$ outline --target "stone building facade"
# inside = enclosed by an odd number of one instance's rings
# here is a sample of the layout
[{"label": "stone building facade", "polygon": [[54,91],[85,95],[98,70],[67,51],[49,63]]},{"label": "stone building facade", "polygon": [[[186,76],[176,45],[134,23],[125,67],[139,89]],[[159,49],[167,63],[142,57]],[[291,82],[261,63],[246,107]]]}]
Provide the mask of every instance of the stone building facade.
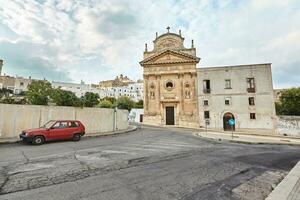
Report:
[{"label": "stone building facade", "polygon": [[[250,129],[254,129],[258,132],[273,132],[276,126],[275,100],[273,90],[271,68],[271,64],[268,63],[264,64],[258,64],[233,66],[197,68],[198,78],[198,85],[199,121],[199,126],[219,130],[226,130],[247,131]],[[235,120],[235,125],[231,127],[228,122],[231,118]]]},{"label": "stone building facade", "polygon": [[[254,129],[258,131],[274,133],[276,125],[276,117],[271,69],[271,64],[260,64],[218,67],[196,68],[197,63],[201,60],[196,55],[196,50],[192,42],[191,48],[184,48],[184,39],[181,34],[169,33],[169,27],[167,33],[158,36],[157,33],[154,42],[154,50],[148,51],[147,44],[145,44],[144,59],[139,63],[143,67],[144,83],[144,117],[143,122],[147,124],[162,125],[170,125],[194,127],[205,127],[217,130],[226,130],[246,131]],[[230,118],[235,120],[235,125],[230,127],[229,123]]]},{"label": "stone building facade", "polygon": [[197,95],[197,79],[196,64],[199,62],[200,58],[196,57],[196,50],[193,45],[193,41],[191,48],[184,48],[184,39],[180,34],[170,33],[168,28],[168,32],[159,36],[156,33],[156,38],[153,42],[155,47],[152,51],[148,51],[146,43],[145,47],[144,58],[140,63],[144,70],[144,122],[149,124],[162,125],[193,126],[198,126]]},{"label": "stone building facade", "polygon": [[120,74],[120,76],[118,76],[113,80],[109,80],[101,81],[99,82],[99,86],[97,87],[101,88],[118,87],[128,86],[128,84],[134,83],[134,81],[129,79],[127,76],[123,76],[123,74]]},{"label": "stone building facade", "polygon": [[4,60],[0,59],[0,77],[2,74],[3,61]]}]

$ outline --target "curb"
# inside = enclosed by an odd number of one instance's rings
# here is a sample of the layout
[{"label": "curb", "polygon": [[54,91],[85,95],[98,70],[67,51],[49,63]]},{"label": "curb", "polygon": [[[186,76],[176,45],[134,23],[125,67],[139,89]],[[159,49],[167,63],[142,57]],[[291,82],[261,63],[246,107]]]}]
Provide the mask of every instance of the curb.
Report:
[{"label": "curb", "polygon": [[[237,135],[254,136],[271,137],[275,138],[288,139],[300,139],[300,137],[294,136],[286,136],[278,134],[270,134],[260,133],[262,134],[257,133],[253,133],[243,132],[235,131],[233,132]],[[208,129],[207,132],[214,133],[216,132],[222,134],[226,134],[230,135],[232,134],[225,131],[221,131],[217,130]],[[206,132],[206,130],[202,128],[189,128],[191,129],[196,129],[200,131],[198,132]],[[187,128],[189,127],[180,127],[183,128]]]},{"label": "curb", "polygon": [[[235,131],[234,133],[238,135],[253,136],[258,136],[269,137],[285,139],[300,139],[300,137],[294,136],[287,136],[276,134],[266,134],[262,133],[260,134],[256,133],[252,133],[244,132]],[[169,126],[171,127],[165,126],[149,124],[145,124],[141,123],[139,124],[143,126],[153,127],[168,128],[179,128],[193,130],[200,132],[206,132],[206,130],[203,128],[194,127],[176,126]],[[225,131],[222,131],[210,129],[208,129],[207,128],[207,132],[214,133],[216,132],[222,134],[227,134],[229,135],[232,134]]]},{"label": "curb", "polygon": [[129,128],[128,128],[124,130],[119,130],[112,132],[95,133],[94,134],[92,133],[88,135],[85,135],[83,138],[101,137],[107,136],[111,136],[121,134],[128,133],[136,130],[139,128],[136,126],[130,125]]},{"label": "curb", "polygon": [[[112,132],[95,133],[90,133],[92,134],[86,135],[82,138],[84,139],[85,138],[102,137],[107,136],[111,136],[119,134],[127,133],[137,130],[138,128],[137,126],[129,125],[127,129],[123,130],[119,130]],[[8,138],[6,141],[4,138],[2,142],[0,138],[0,145],[5,144],[9,144],[18,143],[22,142],[18,139],[12,138]]]},{"label": "curb", "polygon": [[[203,136],[198,133],[194,133],[195,136],[207,139],[218,141],[226,141],[234,143],[249,144],[256,144],[261,145],[265,144],[270,145],[285,145],[296,146],[300,146],[300,144],[294,143],[285,143],[275,142],[277,141],[273,142],[269,142],[259,141],[258,142],[248,141],[235,140],[229,139],[219,138],[207,137]],[[262,136],[265,137],[267,136]]]},{"label": "curb", "polygon": [[300,160],[292,169],[288,174],[277,186],[269,195],[266,199],[267,200],[299,200],[300,198]]}]

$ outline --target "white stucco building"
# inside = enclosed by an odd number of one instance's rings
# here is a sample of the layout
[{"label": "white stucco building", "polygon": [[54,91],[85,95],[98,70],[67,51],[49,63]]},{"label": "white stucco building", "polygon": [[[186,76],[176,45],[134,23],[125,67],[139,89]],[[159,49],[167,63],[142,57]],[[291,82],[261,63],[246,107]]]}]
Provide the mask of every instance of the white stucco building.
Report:
[{"label": "white stucco building", "polygon": [[59,88],[63,90],[70,91],[74,93],[77,97],[81,97],[85,95],[85,93],[89,92],[96,93],[100,96],[100,98],[104,96],[104,91],[103,91],[98,88],[94,87],[90,84],[85,84],[82,80],[81,83],[75,83],[57,82],[54,81],[50,84],[52,84],[52,87],[56,89]]},{"label": "white stucco building", "polygon": [[126,96],[130,98],[134,101],[144,100],[143,99],[143,83],[135,82],[137,83],[133,83],[126,85],[128,86],[115,87],[111,87],[101,88],[102,92],[102,94],[101,98],[106,97],[106,96],[109,97],[120,98],[118,97]]},{"label": "white stucco building", "polygon": [[126,96],[130,98],[134,101],[138,101],[143,99],[143,83],[137,83],[139,82],[128,84],[127,86],[115,87],[106,87],[104,88],[94,87],[90,84],[85,84],[84,82],[78,83],[53,82],[52,83],[52,87],[55,88],[60,88],[60,89],[73,92],[77,97],[81,97],[82,96],[87,92],[91,92],[99,94],[99,97],[102,98],[107,97],[111,97],[118,98],[122,96]]},{"label": "white stucco building", "polygon": [[231,128],[228,124],[229,119],[234,118],[236,125],[232,128],[238,131],[245,131],[253,129],[257,131],[273,133],[276,125],[276,121],[275,102],[273,90],[271,68],[271,64],[267,63],[265,64],[261,64],[230,66],[219,67],[197,68],[198,86],[199,125],[204,128],[207,124],[208,128],[220,130],[230,130]]},{"label": "white stucco building", "polygon": [[21,77],[15,76],[17,77],[5,76],[0,76],[0,89],[5,88],[13,91],[14,94],[20,94],[20,93],[28,91],[28,88],[29,84],[35,79],[31,79],[31,77],[27,78]]}]

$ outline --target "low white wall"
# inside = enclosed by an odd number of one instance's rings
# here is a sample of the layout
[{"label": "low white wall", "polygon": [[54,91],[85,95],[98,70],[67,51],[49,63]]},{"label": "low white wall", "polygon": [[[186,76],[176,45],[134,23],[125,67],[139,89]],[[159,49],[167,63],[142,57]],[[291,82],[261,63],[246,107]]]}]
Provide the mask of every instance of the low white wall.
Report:
[{"label": "low white wall", "polygon": [[144,113],[144,109],[131,109],[130,113],[129,114],[129,121],[132,122],[140,122],[140,115],[143,115]]},{"label": "low white wall", "polygon": [[300,137],[300,116],[278,116],[277,124],[277,128],[276,132],[279,134],[284,135],[284,134],[290,136],[296,136]]},{"label": "low white wall", "polygon": [[18,137],[22,130],[40,127],[48,121],[51,120],[57,120],[61,119],[72,120],[79,120],[85,125],[87,134],[91,133],[102,132],[107,132],[112,131],[116,129],[120,130],[127,129],[128,125],[128,119],[127,121],[128,111],[126,110],[117,110],[102,108],[80,108],[74,107],[52,106],[21,105],[5,104],[0,104],[0,138]]}]

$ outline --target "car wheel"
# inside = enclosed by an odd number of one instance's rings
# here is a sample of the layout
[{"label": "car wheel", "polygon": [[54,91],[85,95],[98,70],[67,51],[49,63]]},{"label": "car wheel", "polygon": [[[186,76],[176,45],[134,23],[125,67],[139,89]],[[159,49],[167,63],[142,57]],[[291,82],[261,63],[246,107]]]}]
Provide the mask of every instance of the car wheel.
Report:
[{"label": "car wheel", "polygon": [[73,137],[73,141],[79,141],[81,138],[81,134],[74,134]]},{"label": "car wheel", "polygon": [[40,145],[44,143],[44,137],[42,136],[37,136],[33,138],[32,143],[35,145]]}]

